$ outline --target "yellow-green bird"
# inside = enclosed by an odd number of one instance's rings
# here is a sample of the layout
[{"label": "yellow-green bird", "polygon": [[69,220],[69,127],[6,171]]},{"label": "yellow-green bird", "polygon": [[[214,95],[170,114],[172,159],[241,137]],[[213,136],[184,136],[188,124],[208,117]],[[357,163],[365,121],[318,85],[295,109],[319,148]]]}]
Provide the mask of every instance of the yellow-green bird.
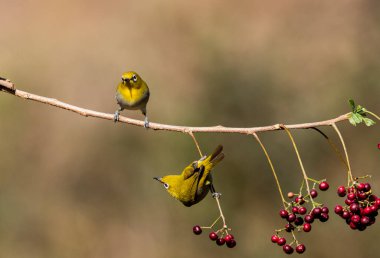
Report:
[{"label": "yellow-green bird", "polygon": [[182,202],[185,206],[189,207],[201,201],[207,194],[210,190],[213,194],[215,191],[212,184],[212,178],[211,171],[213,167],[221,161],[224,157],[223,151],[223,146],[219,145],[211,155],[202,157],[199,161],[195,161],[190,164],[183,170],[181,174],[177,175],[168,175],[161,178],[153,178],[162,183],[165,188],[170,195],[176,199]]},{"label": "yellow-green bird", "polygon": [[148,102],[150,94],[149,89],[146,83],[135,71],[129,71],[122,74],[121,81],[118,85],[116,91],[116,100],[120,107],[115,113],[114,118],[115,122],[119,120],[119,112],[125,109],[134,110],[141,110],[141,111],[145,117],[144,126],[146,128],[150,125],[148,120],[146,106]]}]

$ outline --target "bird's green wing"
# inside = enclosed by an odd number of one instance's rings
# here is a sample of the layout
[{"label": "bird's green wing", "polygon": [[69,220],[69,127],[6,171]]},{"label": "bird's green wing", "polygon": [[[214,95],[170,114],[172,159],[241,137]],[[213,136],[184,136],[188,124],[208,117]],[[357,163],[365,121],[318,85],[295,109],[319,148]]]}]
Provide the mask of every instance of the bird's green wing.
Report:
[{"label": "bird's green wing", "polygon": [[194,175],[194,173],[198,171],[200,169],[196,167],[196,163],[194,162],[189,165],[183,170],[182,174],[184,178],[184,180],[188,179]]},{"label": "bird's green wing", "polygon": [[199,174],[196,180],[193,181],[196,181],[196,187],[194,193],[194,201],[197,202],[198,196],[199,183],[203,176],[205,169],[205,167],[204,166],[200,166],[199,170]]},{"label": "bird's green wing", "polygon": [[203,175],[204,171],[204,166],[199,167],[201,168],[195,168],[192,172],[191,176],[190,176],[186,179],[189,183],[189,187],[186,188],[186,196],[191,197],[187,206],[190,206],[195,203],[197,199],[197,195],[199,184],[199,182]]}]

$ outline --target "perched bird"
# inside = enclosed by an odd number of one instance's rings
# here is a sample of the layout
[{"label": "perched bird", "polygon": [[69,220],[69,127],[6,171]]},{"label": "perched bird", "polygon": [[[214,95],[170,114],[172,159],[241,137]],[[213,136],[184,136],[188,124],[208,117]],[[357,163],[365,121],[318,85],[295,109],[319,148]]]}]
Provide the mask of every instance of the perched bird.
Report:
[{"label": "perched bird", "polygon": [[149,123],[146,110],[146,106],[149,99],[150,94],[148,86],[145,82],[135,71],[124,72],[121,78],[121,82],[118,85],[116,91],[116,100],[120,107],[115,113],[114,118],[115,122],[119,120],[119,112],[125,109],[134,110],[141,110],[141,111],[145,117],[144,127],[148,129]]},{"label": "perched bird", "polygon": [[222,152],[223,146],[219,145],[211,155],[202,157],[199,161],[195,161],[190,164],[183,170],[181,174],[177,175],[168,175],[161,178],[153,178],[162,183],[165,188],[169,194],[178,200],[182,202],[185,206],[189,207],[201,201],[207,194],[210,189],[213,194],[215,191],[212,184],[212,180],[211,171],[213,167],[217,164],[224,158],[224,154]]}]

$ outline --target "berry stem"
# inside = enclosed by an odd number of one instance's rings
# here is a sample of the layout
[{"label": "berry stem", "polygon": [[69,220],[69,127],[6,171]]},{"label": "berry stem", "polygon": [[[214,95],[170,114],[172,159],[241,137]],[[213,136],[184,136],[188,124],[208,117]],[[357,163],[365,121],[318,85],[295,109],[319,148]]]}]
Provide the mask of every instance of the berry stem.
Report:
[{"label": "berry stem", "polygon": [[[310,189],[308,181],[309,177],[307,175],[302,162],[299,152],[293,137],[289,130],[285,125],[281,125],[281,128],[285,130],[289,137],[293,145],[295,151],[301,168],[305,183],[306,184],[307,192],[310,193]],[[312,203],[314,209],[315,206],[314,203],[312,196],[310,196],[310,199]]]},{"label": "berry stem", "polygon": [[326,139],[330,146],[338,156],[340,160],[345,166],[348,170],[348,166],[345,159],[343,155],[339,150],[332,140],[322,131],[319,129],[315,127],[311,128],[315,130],[318,132]]},{"label": "berry stem", "polygon": [[212,226],[202,226],[201,228],[209,229],[213,229],[213,226],[218,222],[221,217],[220,215],[211,225]]},{"label": "berry stem", "polygon": [[310,182],[311,181],[316,184],[319,184],[321,182],[326,180],[327,179],[317,180],[316,180],[312,178],[309,177],[307,178]]},{"label": "berry stem", "polygon": [[274,178],[276,182],[279,193],[281,197],[284,208],[286,209],[286,202],[280,185],[279,180],[275,171],[273,164],[267,151],[265,147],[261,141],[256,133],[253,133],[253,135],[261,147],[267,159],[272,171]]},{"label": "berry stem", "polygon": [[332,126],[337,133],[340,139],[341,143],[343,147],[346,158],[346,162],[348,171],[348,184],[349,186],[351,181],[352,183],[354,180],[352,175],[350,163],[346,147],[345,143],[341,134],[338,128],[335,123],[332,123]]},{"label": "berry stem", "polygon": [[200,155],[200,157],[203,157],[200,147],[192,131],[188,131],[188,133],[192,138],[195,144]]},{"label": "berry stem", "polygon": [[295,235],[293,231],[291,231],[291,232],[293,239],[293,241],[288,245],[293,245],[291,244],[296,243],[298,246],[298,242]]},{"label": "berry stem", "polygon": [[299,196],[302,195],[302,191],[304,187],[305,180],[302,180],[301,187],[300,186]]}]

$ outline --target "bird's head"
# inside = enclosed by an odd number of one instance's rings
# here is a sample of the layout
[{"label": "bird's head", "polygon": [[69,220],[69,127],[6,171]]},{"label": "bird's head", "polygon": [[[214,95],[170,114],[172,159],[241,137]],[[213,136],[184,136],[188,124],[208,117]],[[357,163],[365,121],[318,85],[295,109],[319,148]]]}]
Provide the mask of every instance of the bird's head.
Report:
[{"label": "bird's head", "polygon": [[124,72],[121,78],[122,80],[122,84],[130,88],[140,88],[143,82],[141,78],[136,72],[132,71]]},{"label": "bird's head", "polygon": [[156,180],[161,183],[170,195],[177,199],[179,198],[179,188],[181,184],[180,180],[180,175],[168,175],[160,178],[156,177],[153,178]]}]

